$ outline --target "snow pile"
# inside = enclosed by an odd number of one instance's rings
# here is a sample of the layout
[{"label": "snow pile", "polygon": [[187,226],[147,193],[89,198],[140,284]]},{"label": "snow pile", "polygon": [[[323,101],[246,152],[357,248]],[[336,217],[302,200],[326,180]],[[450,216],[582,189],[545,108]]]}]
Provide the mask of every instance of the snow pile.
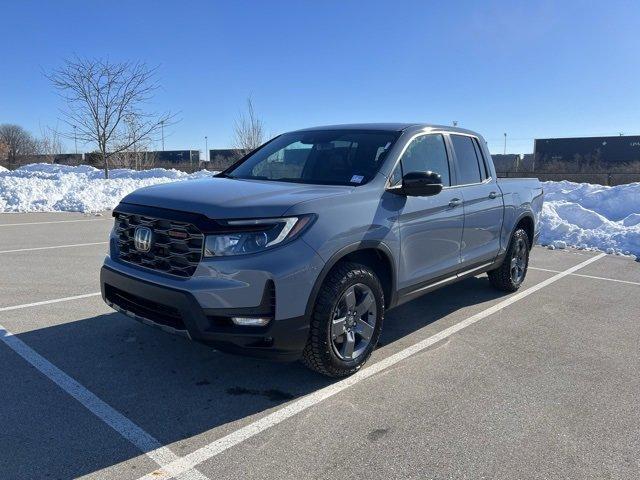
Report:
[{"label": "snow pile", "polygon": [[103,170],[84,165],[75,167],[49,164],[30,164],[13,171],[0,171],[0,212],[27,212],[60,211],[94,212],[114,208],[123,197],[136,189],[155,184],[211,176],[215,172],[203,171],[190,174],[175,170],[155,169],[140,171],[125,169],[115,169],[110,171],[110,178],[105,181]]},{"label": "snow pile", "polygon": [[581,248],[594,248],[613,253],[630,253],[640,257],[640,182],[611,187],[590,184],[562,181],[560,182],[543,182],[545,200],[542,217],[540,243],[557,246],[558,241]]},{"label": "snow pile", "polygon": [[[74,167],[48,164],[30,164],[13,171],[0,168],[0,212],[67,211],[94,212],[114,208],[122,197],[138,188],[159,183],[187,180],[211,175],[215,172],[202,171],[191,175],[176,170],[156,169],[137,171],[126,169],[115,169],[110,172],[110,179],[104,180],[103,171],[86,165]],[[561,181],[563,182],[544,182],[545,200],[541,222],[540,243],[560,248],[572,245],[581,248],[593,248],[618,253],[630,253],[640,257],[640,183],[610,187]]]},{"label": "snow pile", "polygon": [[0,173],[8,171],[9,170],[1,165],[0,166]]}]

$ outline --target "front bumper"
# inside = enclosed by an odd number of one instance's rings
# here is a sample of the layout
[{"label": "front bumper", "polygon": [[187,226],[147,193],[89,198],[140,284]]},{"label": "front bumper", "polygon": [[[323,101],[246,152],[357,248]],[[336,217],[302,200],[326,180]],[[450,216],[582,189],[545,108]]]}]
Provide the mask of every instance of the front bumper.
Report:
[{"label": "front bumper", "polygon": [[[156,326],[172,333],[177,333],[227,352],[280,360],[295,360],[300,357],[307,340],[310,320],[303,315],[296,317],[280,319],[275,318],[272,291],[272,284],[266,284],[262,300],[257,307],[231,308],[203,308],[190,292],[150,282],[126,274],[104,265],[101,270],[101,290],[104,301],[115,309],[139,321]],[[229,320],[232,315],[270,315],[274,317],[266,327],[238,327]]]}]

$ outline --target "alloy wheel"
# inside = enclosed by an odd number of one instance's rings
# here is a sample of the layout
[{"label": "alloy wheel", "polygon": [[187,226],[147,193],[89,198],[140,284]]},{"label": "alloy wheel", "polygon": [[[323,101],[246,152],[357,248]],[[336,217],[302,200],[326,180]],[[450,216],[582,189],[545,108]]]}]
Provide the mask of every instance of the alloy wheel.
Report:
[{"label": "alloy wheel", "polygon": [[511,258],[510,269],[511,280],[516,284],[518,284],[522,282],[524,278],[526,269],[526,263],[527,247],[523,239],[519,238],[515,243]]},{"label": "alloy wheel", "polygon": [[367,348],[371,342],[377,321],[377,307],[375,297],[372,290],[366,284],[358,283],[347,288],[338,301],[333,311],[331,326],[331,342],[335,353],[341,360],[351,361],[359,357]]}]

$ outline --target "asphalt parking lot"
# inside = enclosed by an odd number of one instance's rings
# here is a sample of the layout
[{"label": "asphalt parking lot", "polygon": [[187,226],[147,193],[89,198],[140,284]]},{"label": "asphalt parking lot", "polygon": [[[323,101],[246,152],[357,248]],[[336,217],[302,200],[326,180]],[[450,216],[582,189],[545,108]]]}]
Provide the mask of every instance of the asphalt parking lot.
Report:
[{"label": "asphalt parking lot", "polygon": [[640,471],[640,264],[626,258],[583,251],[534,249],[525,285],[517,294],[505,295],[492,289],[484,275],[429,294],[388,313],[380,345],[363,371],[339,382],[316,375],[298,364],[274,363],[227,355],[138,323],[109,309],[99,297],[98,276],[112,219],[75,214],[3,214],[0,223],[0,479],[61,478],[135,479],[140,478],[352,478],[638,478]]}]

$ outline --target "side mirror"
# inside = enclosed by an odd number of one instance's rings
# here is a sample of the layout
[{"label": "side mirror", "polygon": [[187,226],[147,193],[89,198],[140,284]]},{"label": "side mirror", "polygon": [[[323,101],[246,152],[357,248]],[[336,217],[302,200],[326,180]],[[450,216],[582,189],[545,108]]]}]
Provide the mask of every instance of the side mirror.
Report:
[{"label": "side mirror", "polygon": [[425,172],[410,172],[404,175],[402,181],[402,190],[405,195],[410,196],[431,196],[440,193],[443,188],[442,179],[440,175],[434,172],[427,171]]}]

